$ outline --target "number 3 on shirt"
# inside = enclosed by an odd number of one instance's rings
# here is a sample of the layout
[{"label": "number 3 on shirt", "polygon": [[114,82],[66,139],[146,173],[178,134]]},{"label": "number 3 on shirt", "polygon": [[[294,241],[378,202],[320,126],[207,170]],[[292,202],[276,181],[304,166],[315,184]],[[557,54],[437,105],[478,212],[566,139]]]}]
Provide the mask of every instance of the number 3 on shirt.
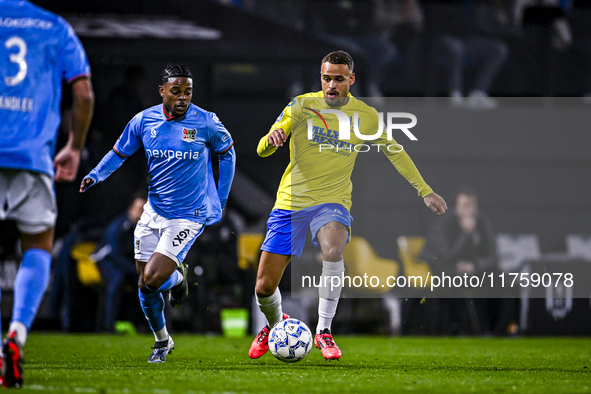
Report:
[{"label": "number 3 on shirt", "polygon": [[5,47],[9,49],[15,46],[18,47],[18,52],[9,55],[10,62],[18,64],[19,70],[17,74],[13,76],[9,76],[5,77],[5,83],[9,86],[13,86],[17,85],[22,82],[25,78],[27,73],[27,64],[25,58],[27,51],[27,46],[25,41],[21,38],[17,36],[13,36],[5,42]]}]

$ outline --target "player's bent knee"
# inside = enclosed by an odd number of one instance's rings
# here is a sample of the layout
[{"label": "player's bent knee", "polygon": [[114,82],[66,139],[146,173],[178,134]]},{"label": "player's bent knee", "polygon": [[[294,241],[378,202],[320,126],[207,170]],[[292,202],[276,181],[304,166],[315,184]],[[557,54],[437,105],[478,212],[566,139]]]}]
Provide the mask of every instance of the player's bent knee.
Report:
[{"label": "player's bent knee", "polygon": [[[149,270],[145,270],[144,272],[143,279],[144,286],[152,290],[158,289],[166,280],[167,278],[163,277],[158,274],[158,272]],[[141,289],[141,284],[140,287]]]},{"label": "player's bent knee", "polygon": [[262,280],[257,280],[257,282],[255,288],[255,292],[258,298],[259,297],[267,297],[272,296],[275,292],[277,288],[277,285],[276,285],[270,281]]},{"label": "player's bent knee", "polygon": [[323,259],[324,261],[333,262],[337,262],[343,260],[344,247],[338,246],[329,246],[331,247],[323,248]]}]

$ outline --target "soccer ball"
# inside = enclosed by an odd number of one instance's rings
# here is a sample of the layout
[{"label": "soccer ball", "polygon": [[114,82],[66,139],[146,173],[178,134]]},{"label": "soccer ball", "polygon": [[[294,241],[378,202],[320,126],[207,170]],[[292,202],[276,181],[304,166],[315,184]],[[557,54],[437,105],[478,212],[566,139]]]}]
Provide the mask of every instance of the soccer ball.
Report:
[{"label": "soccer ball", "polygon": [[270,332],[268,342],[271,353],[279,360],[290,363],[299,361],[306,357],[312,348],[313,344],[313,336],[306,324],[299,320],[294,318],[289,318],[279,322],[273,326]]}]

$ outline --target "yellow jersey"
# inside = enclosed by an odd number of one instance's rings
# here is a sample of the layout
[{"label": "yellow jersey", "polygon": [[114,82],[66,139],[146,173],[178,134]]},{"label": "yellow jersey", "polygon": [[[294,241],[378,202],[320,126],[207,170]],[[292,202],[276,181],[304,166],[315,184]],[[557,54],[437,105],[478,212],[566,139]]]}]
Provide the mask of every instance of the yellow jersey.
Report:
[{"label": "yellow jersey", "polygon": [[[380,149],[394,165],[401,175],[411,183],[422,198],[434,192],[425,182],[408,154],[392,139],[388,140],[384,132],[373,140],[368,140],[377,133],[381,121],[376,110],[350,94],[347,103],[340,107],[331,107],[325,102],[323,91],[299,95],[285,108],[267,134],[258,142],[257,153],[262,157],[267,157],[278,149],[269,143],[268,137],[275,129],[283,129],[286,135],[291,137],[289,142],[290,154],[290,162],[282,176],[274,209],[297,210],[325,203],[338,203],[350,211],[352,186],[351,177],[358,152]],[[338,110],[349,116],[350,137],[346,140],[339,126],[339,115],[322,113],[323,110]],[[363,135],[363,140],[358,134]]]}]

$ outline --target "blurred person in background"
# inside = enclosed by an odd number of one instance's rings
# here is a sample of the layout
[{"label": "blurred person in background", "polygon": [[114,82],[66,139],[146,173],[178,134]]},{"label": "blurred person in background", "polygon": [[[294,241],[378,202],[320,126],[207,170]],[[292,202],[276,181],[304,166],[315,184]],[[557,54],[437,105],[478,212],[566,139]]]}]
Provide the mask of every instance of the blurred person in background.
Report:
[{"label": "blurred person in background", "polygon": [[[471,189],[463,187],[455,194],[454,214],[445,216],[430,232],[422,256],[423,260],[429,263],[434,275],[464,276],[463,274],[480,276],[484,273],[492,273],[497,271],[495,236],[489,219],[479,211],[477,195]],[[487,333],[501,335],[516,311],[510,303],[514,300],[498,299],[441,299],[441,312],[444,322],[444,329],[449,329],[450,334],[460,334],[468,332],[466,327],[471,326],[473,330],[479,331],[472,334]]]},{"label": "blurred person in background", "polygon": [[[561,72],[557,68],[557,55],[565,52],[573,46],[573,35],[567,13],[572,5],[570,0],[514,0],[513,7],[513,13],[515,17],[515,22],[519,29],[523,44],[521,79],[520,83],[524,85],[523,89],[526,96],[553,96],[556,90],[556,75]],[[588,30],[588,21],[586,21],[584,31]]]},{"label": "blurred person in background", "polygon": [[[13,312],[7,335],[2,346],[2,384],[6,387],[20,387],[23,382],[23,348],[49,281],[54,232],[57,214],[55,191],[53,182],[71,181],[75,179],[80,161],[80,156],[93,113],[94,95],[90,78],[90,69],[84,49],[70,25],[62,18],[26,1],[0,0],[0,121],[0,220],[15,220],[19,231],[22,253],[22,262],[15,279]],[[60,119],[60,107],[63,80],[65,81],[73,96],[68,142],[54,157]]]},{"label": "blurred person in background", "polygon": [[137,283],[137,271],[133,261],[134,257],[133,236],[135,227],[143,212],[143,208],[147,201],[147,197],[144,192],[137,192],[134,196],[126,211],[111,221],[105,230],[101,242],[91,257],[97,263],[101,277],[106,289],[105,310],[105,316],[103,322],[103,328],[110,332],[114,331],[114,326],[119,314],[124,285],[131,283]]},{"label": "blurred person in background", "polygon": [[581,95],[582,93],[584,104],[591,104],[591,29],[589,29],[591,22],[591,2],[584,0],[574,1],[573,7],[568,14],[572,29],[573,39],[573,50],[581,57],[583,70]]},{"label": "blurred person in background", "polygon": [[437,266],[433,269],[440,271],[444,270],[451,274],[457,275],[481,273],[496,266],[496,259],[494,237],[491,224],[487,217],[479,212],[476,194],[468,188],[463,188],[455,195],[454,213],[447,216],[434,227],[425,247],[425,253],[434,255],[426,261],[433,261],[433,257],[437,257]]},{"label": "blurred person in background", "polygon": [[[496,108],[497,101],[489,97],[489,92],[495,78],[508,57],[509,49],[507,45],[500,37],[513,34],[515,30],[508,15],[508,11],[498,3],[474,0],[440,3],[430,2],[427,21],[432,36],[434,57],[435,64],[442,64],[445,69],[446,89],[453,105],[483,109]],[[468,86],[466,75],[466,68],[475,71],[473,80]]]},{"label": "blurred person in background", "polygon": [[[365,71],[364,76],[365,81],[363,96],[380,97],[384,95],[381,84],[383,82],[386,69],[396,58],[397,52],[396,48],[390,39],[391,27],[388,22],[388,16],[383,13],[391,10],[389,6],[379,8],[374,0],[349,1],[345,0],[317,0],[309,3],[309,22],[312,30],[320,38],[336,46],[363,57]],[[333,24],[338,20],[338,28]]]},{"label": "blurred person in background", "polygon": [[397,77],[398,82],[406,84],[406,89],[412,92],[416,92],[421,85],[423,66],[421,63],[421,51],[423,43],[424,19],[424,13],[418,0],[374,0],[375,8],[375,24],[379,27],[382,32],[382,36],[393,44],[396,49],[396,54],[395,61],[402,66],[402,75]]}]

